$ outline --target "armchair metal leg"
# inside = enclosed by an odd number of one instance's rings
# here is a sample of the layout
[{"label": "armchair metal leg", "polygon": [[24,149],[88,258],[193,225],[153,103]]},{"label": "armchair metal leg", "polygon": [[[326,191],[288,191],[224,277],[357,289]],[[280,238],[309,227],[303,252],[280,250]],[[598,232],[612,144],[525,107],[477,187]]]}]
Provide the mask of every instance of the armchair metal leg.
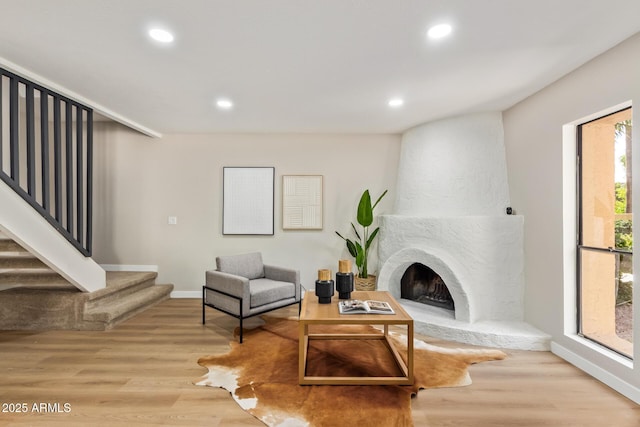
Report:
[{"label": "armchair metal leg", "polygon": [[202,323],[204,326],[205,322],[205,289],[203,286],[202,295]]},{"label": "armchair metal leg", "polygon": [[240,330],[239,341],[241,345],[243,341],[243,300],[241,299],[239,299],[239,310],[240,318],[239,316],[240,324]]}]

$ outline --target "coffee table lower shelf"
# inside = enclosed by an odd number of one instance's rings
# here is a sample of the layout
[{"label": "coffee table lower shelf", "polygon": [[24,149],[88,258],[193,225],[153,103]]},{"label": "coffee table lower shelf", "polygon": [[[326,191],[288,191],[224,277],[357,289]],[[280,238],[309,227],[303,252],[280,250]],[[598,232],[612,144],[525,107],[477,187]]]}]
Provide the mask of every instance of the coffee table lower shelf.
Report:
[{"label": "coffee table lower shelf", "polygon": [[[377,334],[309,334],[308,327],[310,325],[301,322],[300,325],[299,343],[300,347],[299,352],[299,383],[302,385],[411,385],[414,383],[413,368],[413,326],[412,322],[407,324],[408,329],[408,352],[407,363],[405,363],[389,336],[389,326],[385,324],[383,333]],[[374,376],[360,377],[320,376],[306,376],[307,358],[308,349],[310,340],[382,340],[391,353],[397,365],[404,375],[400,376],[384,376],[378,377]]]}]

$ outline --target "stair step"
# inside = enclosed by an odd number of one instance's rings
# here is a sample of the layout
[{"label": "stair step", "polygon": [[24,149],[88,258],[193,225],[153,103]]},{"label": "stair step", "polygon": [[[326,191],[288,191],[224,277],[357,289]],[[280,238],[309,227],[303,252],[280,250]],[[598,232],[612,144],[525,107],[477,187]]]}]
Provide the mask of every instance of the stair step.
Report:
[{"label": "stair step", "polygon": [[57,273],[49,269],[0,269],[0,285],[18,285],[22,287],[32,287],[41,289],[60,288],[60,286],[65,287],[70,287],[76,289],[69,282]]},{"label": "stair step", "polygon": [[28,251],[14,241],[10,239],[6,238],[0,238],[0,253],[28,253]]},{"label": "stair step", "polygon": [[153,285],[129,294],[128,298],[121,300],[114,300],[86,310],[84,314],[84,321],[89,322],[101,323],[105,325],[104,329],[108,329],[116,323],[124,320],[132,316],[154,304],[168,298],[173,289],[173,285]]},{"label": "stair step", "polygon": [[122,298],[141,290],[155,285],[155,280],[157,276],[157,272],[106,272],[106,287],[95,292],[91,292],[88,296],[87,309],[92,309],[97,306],[108,303],[112,301],[120,301]]},{"label": "stair step", "polygon": [[80,293],[81,291],[77,288],[71,284],[67,282],[61,283],[38,283],[28,284],[30,283],[22,284],[13,282],[11,283],[0,283],[0,291],[5,291],[11,289],[26,289],[37,290],[58,291],[62,291],[69,292],[71,291]]},{"label": "stair step", "polygon": [[18,269],[16,268],[25,269],[40,268],[44,268],[48,269],[49,267],[33,255],[26,253],[28,254],[12,255],[0,254],[0,270],[5,269]]},{"label": "stair step", "polygon": [[69,283],[62,283],[40,284],[29,284],[11,283],[6,284],[0,284],[0,291],[4,291],[12,289],[27,289],[34,290],[53,291],[76,292],[82,292],[77,288]]}]

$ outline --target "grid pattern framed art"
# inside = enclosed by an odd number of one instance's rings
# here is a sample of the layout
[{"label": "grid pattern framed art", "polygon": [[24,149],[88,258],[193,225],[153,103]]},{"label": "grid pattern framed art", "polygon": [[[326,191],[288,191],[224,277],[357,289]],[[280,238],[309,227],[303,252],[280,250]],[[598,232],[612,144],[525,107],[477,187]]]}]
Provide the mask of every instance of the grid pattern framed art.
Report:
[{"label": "grid pattern framed art", "polygon": [[223,167],[223,221],[222,229],[223,235],[274,235],[274,189],[275,167]]}]

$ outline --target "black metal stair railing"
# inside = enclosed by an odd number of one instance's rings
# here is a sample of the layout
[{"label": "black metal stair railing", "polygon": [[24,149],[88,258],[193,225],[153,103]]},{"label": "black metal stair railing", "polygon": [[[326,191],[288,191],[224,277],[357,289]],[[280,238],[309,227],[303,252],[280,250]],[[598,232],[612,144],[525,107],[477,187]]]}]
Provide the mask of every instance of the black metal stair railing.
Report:
[{"label": "black metal stair railing", "polygon": [[88,107],[4,69],[0,68],[0,178],[46,219],[49,223],[85,256],[91,256],[92,230],[93,110]]}]

